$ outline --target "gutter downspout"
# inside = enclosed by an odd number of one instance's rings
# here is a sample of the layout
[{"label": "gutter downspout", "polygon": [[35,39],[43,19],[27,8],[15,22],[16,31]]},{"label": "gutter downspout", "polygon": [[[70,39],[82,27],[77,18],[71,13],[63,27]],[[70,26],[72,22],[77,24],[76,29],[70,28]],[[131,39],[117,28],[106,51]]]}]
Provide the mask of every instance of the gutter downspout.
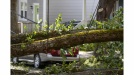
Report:
[{"label": "gutter downspout", "polygon": [[[45,25],[45,21],[47,21],[47,0],[43,0],[43,22],[42,26],[44,27]],[[43,31],[43,28],[42,29]]]},{"label": "gutter downspout", "polygon": [[86,14],[86,0],[83,0],[83,5],[82,18],[82,24],[86,25],[84,26],[87,27],[87,23]]}]

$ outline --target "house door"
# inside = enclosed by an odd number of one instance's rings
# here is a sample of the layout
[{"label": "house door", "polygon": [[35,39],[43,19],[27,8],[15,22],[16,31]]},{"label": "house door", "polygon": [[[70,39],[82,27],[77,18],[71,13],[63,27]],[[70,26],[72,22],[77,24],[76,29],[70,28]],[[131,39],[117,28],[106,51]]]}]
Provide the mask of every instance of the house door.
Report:
[{"label": "house door", "polygon": [[[39,21],[39,3],[34,3],[33,6],[33,20],[38,23]],[[35,26],[34,27],[35,29]]]}]

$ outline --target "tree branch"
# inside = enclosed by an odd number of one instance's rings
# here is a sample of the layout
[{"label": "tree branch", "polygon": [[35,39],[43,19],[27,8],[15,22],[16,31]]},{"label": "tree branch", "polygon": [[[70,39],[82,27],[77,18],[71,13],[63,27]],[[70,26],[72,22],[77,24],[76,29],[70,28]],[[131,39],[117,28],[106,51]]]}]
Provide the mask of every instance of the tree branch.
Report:
[{"label": "tree branch", "polygon": [[[56,37],[50,38],[48,40],[48,49],[52,49],[59,50],[60,48],[64,48],[64,49],[72,47],[78,45],[85,43],[95,43],[100,42],[115,41],[123,41],[123,29],[116,29],[114,30],[95,30],[89,31],[79,32],[72,34],[68,34]],[[45,52],[43,51],[47,49],[47,39],[43,39],[45,40],[40,40],[29,43],[23,43],[25,44],[25,48],[24,48],[22,52],[21,50],[21,45],[22,45],[21,43],[17,44],[12,44],[11,47],[11,56],[22,56],[32,54],[40,53]]]}]

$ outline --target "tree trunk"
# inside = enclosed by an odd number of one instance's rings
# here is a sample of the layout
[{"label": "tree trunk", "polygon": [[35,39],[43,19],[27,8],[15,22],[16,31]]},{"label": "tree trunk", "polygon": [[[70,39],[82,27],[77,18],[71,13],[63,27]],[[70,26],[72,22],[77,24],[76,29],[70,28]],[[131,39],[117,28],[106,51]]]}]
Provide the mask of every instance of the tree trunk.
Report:
[{"label": "tree trunk", "polygon": [[107,19],[105,18],[109,18],[110,14],[114,7],[114,5],[117,0],[109,0],[111,1],[107,0],[99,0],[99,5],[98,10],[102,8],[103,8],[102,12],[98,12],[97,10],[97,21],[107,21]]},{"label": "tree trunk", "polygon": [[44,50],[48,49],[52,49],[59,50],[61,48],[65,49],[74,46],[86,43],[93,43],[100,42],[115,41],[123,41],[123,29],[116,29],[114,30],[96,30],[90,31],[78,32],[73,34],[69,34],[56,37],[50,38],[47,40],[47,39],[36,41],[29,43],[24,43],[25,46],[22,52],[21,49],[21,45],[22,45],[21,43],[17,44],[12,44],[11,47],[11,56],[22,56],[26,55],[39,53],[44,52]]},{"label": "tree trunk", "polygon": [[[89,31],[89,30],[72,30],[72,31],[61,31],[60,33],[56,31],[52,31],[47,34],[46,35],[47,31],[40,31],[36,33],[36,35],[33,35],[32,39],[35,39],[36,42],[37,40],[43,40],[43,39],[47,39],[47,36],[49,35],[49,38],[52,38],[53,37],[61,36],[61,33],[62,35],[65,35],[65,34],[73,34],[73,33],[82,32],[82,31]],[[23,43],[26,43],[27,41],[25,41],[25,40],[28,36],[25,33],[24,34],[13,34],[11,35],[11,44],[17,44],[17,43],[22,43],[23,42]],[[91,30],[90,30],[91,31]]]},{"label": "tree trunk", "polygon": [[[11,31],[16,32],[14,33],[19,33],[19,27],[17,23],[18,22],[17,15],[13,14],[12,12],[11,15]],[[11,10],[15,12],[17,12],[17,8],[16,10],[17,4],[17,0],[11,0]]]}]

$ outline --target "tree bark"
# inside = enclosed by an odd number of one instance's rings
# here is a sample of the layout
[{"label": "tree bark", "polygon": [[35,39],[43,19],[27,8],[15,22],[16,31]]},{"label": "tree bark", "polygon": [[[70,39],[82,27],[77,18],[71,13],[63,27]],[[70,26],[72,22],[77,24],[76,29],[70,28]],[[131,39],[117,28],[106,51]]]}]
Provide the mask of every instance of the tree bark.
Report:
[{"label": "tree bark", "polygon": [[99,5],[98,10],[102,8],[103,8],[103,11],[102,12],[98,12],[97,10],[97,21],[107,21],[107,18],[109,18],[111,12],[114,8],[114,5],[117,0],[109,0],[111,1],[107,0],[99,0]]},{"label": "tree bark", "polygon": [[[16,15],[12,13],[11,14],[11,31],[12,31],[18,34],[19,32],[19,27],[17,23],[18,22],[17,15]],[[17,4],[17,0],[11,0],[11,10],[15,12],[17,12],[17,8],[16,10]]]},{"label": "tree bark", "polygon": [[[90,31],[85,29],[85,30],[72,30],[72,31],[62,31],[60,33],[56,31],[51,31],[51,32],[49,32],[48,34],[46,34],[47,32],[46,31],[40,31],[36,33],[36,35],[33,35],[32,39],[35,39],[36,42],[37,40],[43,40],[43,39],[47,39],[47,36],[49,35],[49,38],[52,38],[53,37],[61,36],[61,33],[62,35],[65,35],[65,34],[73,34],[73,33],[82,32],[82,31]],[[24,43],[28,42],[24,40],[28,37],[25,33],[24,34],[13,34],[11,35],[11,44],[17,44],[17,43],[22,43],[23,42]],[[91,30],[90,30],[91,31]]]},{"label": "tree bark", "polygon": [[32,54],[40,53],[45,52],[44,50],[48,49],[52,49],[59,50],[61,48],[65,49],[68,48],[78,45],[86,43],[93,43],[100,42],[115,41],[123,41],[123,29],[117,29],[113,30],[95,30],[89,31],[79,32],[72,34],[68,34],[56,37],[50,38],[47,40],[47,39],[35,41],[30,43],[24,43],[25,46],[22,52],[21,49],[21,45],[22,45],[21,43],[17,44],[12,44],[11,47],[11,56],[22,56]]}]

